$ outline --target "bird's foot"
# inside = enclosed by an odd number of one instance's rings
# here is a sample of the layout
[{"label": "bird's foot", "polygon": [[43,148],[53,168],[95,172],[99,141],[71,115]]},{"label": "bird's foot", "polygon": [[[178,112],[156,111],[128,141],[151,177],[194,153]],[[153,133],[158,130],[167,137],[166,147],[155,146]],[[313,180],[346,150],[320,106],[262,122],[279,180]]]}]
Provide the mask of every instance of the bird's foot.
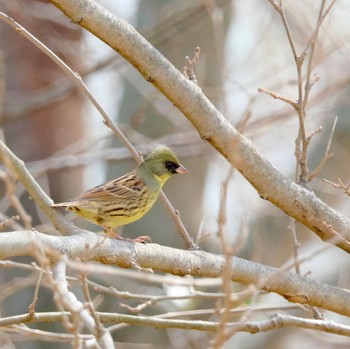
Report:
[{"label": "bird's foot", "polygon": [[152,242],[151,238],[148,236],[140,236],[134,239],[127,239],[133,242],[144,243],[142,244],[150,243]]},{"label": "bird's foot", "polygon": [[146,244],[147,243],[151,243],[152,241],[150,237],[148,236],[140,236],[134,239],[126,238],[123,237],[117,234],[112,228],[108,227],[104,227],[104,231],[106,236],[109,238],[113,239],[122,240],[130,242],[134,242]]},{"label": "bird's foot", "polygon": [[134,242],[146,244],[147,243],[151,243],[152,241],[150,237],[148,236],[140,236],[134,239],[129,238],[125,238],[113,232],[114,233],[108,233],[107,236],[112,239],[122,240],[130,242]]}]

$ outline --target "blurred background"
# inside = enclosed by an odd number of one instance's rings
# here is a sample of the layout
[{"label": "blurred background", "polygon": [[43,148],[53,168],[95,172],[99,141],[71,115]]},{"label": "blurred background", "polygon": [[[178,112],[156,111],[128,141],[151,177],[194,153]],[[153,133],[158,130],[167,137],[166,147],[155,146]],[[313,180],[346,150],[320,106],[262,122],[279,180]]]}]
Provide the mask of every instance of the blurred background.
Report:
[{"label": "blurred background", "polygon": [[[175,151],[191,175],[173,177],[163,189],[179,213],[188,231],[204,250],[215,253],[222,253],[217,231],[224,231],[225,242],[236,247],[236,256],[278,267],[292,259],[293,239],[290,230],[291,219],[269,203],[261,199],[247,181],[237,172],[208,144],[202,140],[187,119],[149,83],[145,81],[124,59],[89,33],[74,25],[53,6],[45,1],[27,0],[0,1],[0,10],[12,17],[63,59],[72,69],[80,74],[102,106],[125,133],[136,148],[146,154],[157,144],[166,144]],[[258,92],[259,86],[296,100],[298,95],[296,67],[281,19],[268,1],[200,0],[187,1],[181,0],[114,1],[104,0],[99,3],[134,26],[154,46],[181,71],[186,64],[185,56],[192,58],[198,45],[202,50],[195,68],[197,79],[204,93],[234,126],[248,119],[244,131],[264,156],[287,177],[295,179],[295,140],[298,134],[298,117],[290,105]],[[5,23],[0,21],[0,123],[6,143],[24,162],[40,184],[55,202],[65,201],[98,184],[121,175],[135,167],[135,162],[123,145],[103,123],[102,118],[90,103],[57,66],[44,54]],[[309,166],[315,168],[325,152],[334,119],[338,118],[331,149],[333,156],[309,186],[327,203],[345,215],[349,215],[348,196],[322,180],[327,179],[335,183],[339,177],[346,184],[350,182],[349,135],[350,28],[348,24],[350,5],[346,0],[338,0],[321,27],[315,51],[312,75],[321,78],[312,88],[306,112],[306,127],[308,135],[322,125],[322,132],[313,138],[308,154]],[[343,347],[345,340],[339,337],[303,332],[299,329],[283,329],[255,335],[238,333],[226,343],[225,348],[307,348],[311,345],[327,348]],[[144,327],[130,328],[116,334],[117,341],[134,344],[134,348],[204,348],[214,334],[174,330],[156,330]],[[154,243],[179,248],[185,248],[174,223],[159,201],[150,212],[140,220],[123,228],[123,236],[149,235]],[[332,247],[301,265],[301,271],[316,279],[347,288],[349,260],[344,252]],[[317,23],[321,0],[284,2],[286,14],[298,54],[302,52]],[[13,285],[15,281],[29,274],[12,270],[0,270],[0,309],[2,317],[26,312],[33,290],[32,285]],[[18,184],[17,193],[33,222],[19,221],[11,228],[32,227],[50,233],[55,233],[38,208]],[[147,310],[144,314],[151,315],[167,312],[215,307],[213,300],[168,302]],[[182,293],[182,289],[153,287],[115,278],[113,286],[138,293],[153,294]],[[324,245],[312,232],[296,224],[301,256],[311,253]],[[5,197],[5,184],[0,181],[0,203],[1,221],[17,213]],[[117,298],[106,297],[98,310],[123,311]],[[23,342],[19,335],[16,344],[17,348],[47,348],[52,344],[43,342]],[[42,289],[37,311],[53,306],[50,292]],[[79,218],[69,216],[78,226],[97,231],[101,229]],[[265,296],[258,301],[262,304],[280,304],[284,301],[276,296]],[[111,280],[100,275],[97,281],[110,284]],[[214,315],[207,315],[203,320],[216,320]],[[219,215],[226,216],[226,223],[220,223]],[[65,344],[57,344],[56,348],[65,348]],[[242,286],[234,285],[232,289],[237,290]]]}]

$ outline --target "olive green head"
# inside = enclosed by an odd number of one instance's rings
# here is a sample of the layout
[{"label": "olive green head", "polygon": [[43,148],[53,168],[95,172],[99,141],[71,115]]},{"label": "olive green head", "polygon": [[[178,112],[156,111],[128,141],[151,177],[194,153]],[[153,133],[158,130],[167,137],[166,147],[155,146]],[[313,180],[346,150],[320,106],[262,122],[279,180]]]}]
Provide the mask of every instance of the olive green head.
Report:
[{"label": "olive green head", "polygon": [[150,174],[162,185],[174,174],[184,174],[188,172],[180,163],[175,153],[165,146],[159,147],[144,159],[144,161],[140,164],[138,168],[138,172]]}]

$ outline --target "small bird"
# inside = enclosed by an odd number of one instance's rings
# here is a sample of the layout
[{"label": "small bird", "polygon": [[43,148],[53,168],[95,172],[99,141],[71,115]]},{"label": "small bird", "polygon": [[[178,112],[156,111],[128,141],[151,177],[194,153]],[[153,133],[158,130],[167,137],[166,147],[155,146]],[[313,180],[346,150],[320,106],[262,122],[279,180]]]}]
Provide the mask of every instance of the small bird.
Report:
[{"label": "small bird", "polygon": [[[55,204],[51,205],[54,207],[64,207],[68,210],[98,225],[102,226],[109,237],[120,239],[124,239],[113,232],[114,228],[128,224],[139,219],[149,211],[156,201],[165,182],[174,174],[186,174],[188,172],[180,163],[175,153],[165,146],[161,146],[147,156],[139,166],[128,174],[88,190],[72,201]],[[145,243],[151,240],[148,236],[141,236],[136,239],[125,239],[126,240]]]}]

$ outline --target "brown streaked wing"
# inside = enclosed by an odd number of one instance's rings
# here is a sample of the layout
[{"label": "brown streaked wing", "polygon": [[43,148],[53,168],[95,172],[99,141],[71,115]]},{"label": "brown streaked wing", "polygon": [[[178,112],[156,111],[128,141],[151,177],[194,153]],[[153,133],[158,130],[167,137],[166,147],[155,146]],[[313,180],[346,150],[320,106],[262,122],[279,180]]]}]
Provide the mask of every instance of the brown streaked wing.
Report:
[{"label": "brown streaked wing", "polygon": [[75,201],[81,200],[96,201],[104,201],[113,199],[137,199],[141,194],[145,186],[144,180],[137,178],[134,171],[130,173],[111,181],[104,184],[96,187],[80,195]]}]

